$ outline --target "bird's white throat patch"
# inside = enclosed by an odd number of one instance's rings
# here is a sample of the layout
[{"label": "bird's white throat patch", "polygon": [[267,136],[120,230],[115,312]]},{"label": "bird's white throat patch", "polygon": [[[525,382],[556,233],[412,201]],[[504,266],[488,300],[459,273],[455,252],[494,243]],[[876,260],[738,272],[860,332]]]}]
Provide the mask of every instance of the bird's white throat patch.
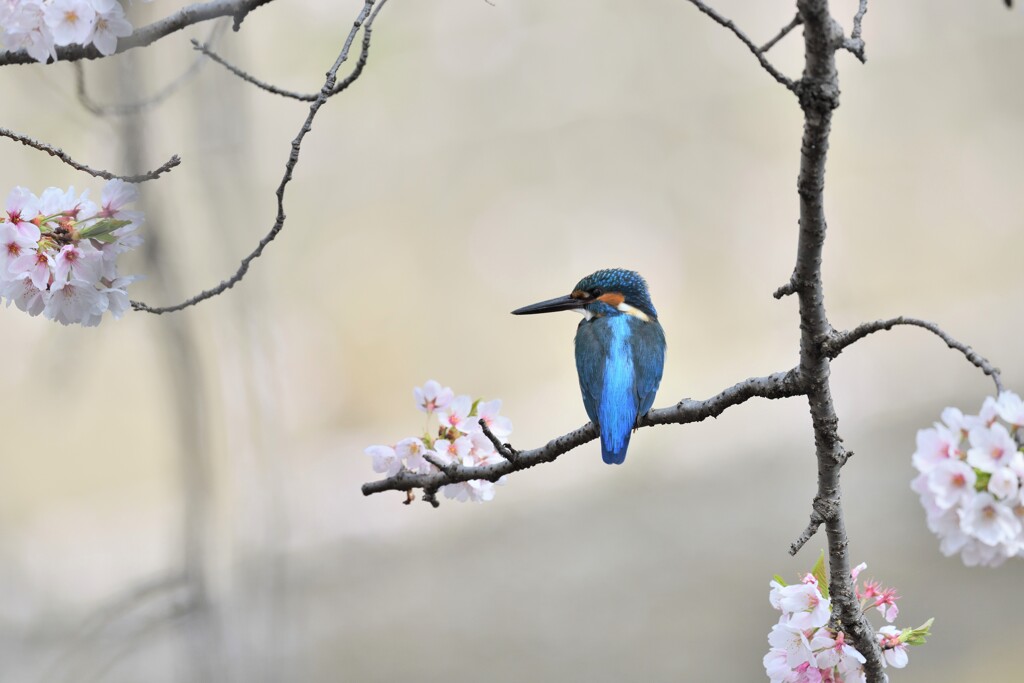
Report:
[{"label": "bird's white throat patch", "polygon": [[[618,304],[617,309],[621,312],[639,319],[645,322],[650,322],[650,317],[641,310],[623,302],[623,303]],[[592,312],[585,308],[579,308],[575,309],[571,309],[583,316],[585,320],[589,321],[595,316]]]},{"label": "bird's white throat patch", "polygon": [[623,302],[623,303],[618,304],[617,309],[621,312],[635,317],[645,322],[650,322],[650,317],[641,310]]}]

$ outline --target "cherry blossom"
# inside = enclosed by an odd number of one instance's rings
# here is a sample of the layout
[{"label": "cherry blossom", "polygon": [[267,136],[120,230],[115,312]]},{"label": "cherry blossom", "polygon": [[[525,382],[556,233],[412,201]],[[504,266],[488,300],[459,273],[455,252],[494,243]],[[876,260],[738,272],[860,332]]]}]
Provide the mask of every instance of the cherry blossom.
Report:
[{"label": "cherry blossom", "polygon": [[434,380],[428,380],[422,388],[418,387],[414,388],[414,395],[419,409],[428,414],[438,410],[443,410],[447,408],[454,398],[454,394],[451,388],[447,387],[442,388],[440,384]]},{"label": "cherry blossom", "polygon": [[966,566],[997,566],[1024,553],[1024,507],[1021,496],[1024,486],[1024,453],[1016,439],[1020,422],[1024,420],[1024,403],[1016,393],[1004,391],[997,397],[986,397],[978,415],[965,415],[957,408],[946,408],[942,413],[942,423],[918,432],[917,445],[912,460],[919,473],[911,483],[911,489],[919,494],[929,529],[940,538],[939,550],[946,556],[959,555]]},{"label": "cherry blossom", "polygon": [[879,629],[876,635],[878,639],[883,655],[885,663],[896,668],[903,668],[908,664],[907,644],[901,641],[902,632],[897,629],[894,626],[888,625]]},{"label": "cherry blossom", "polygon": [[960,510],[960,526],[965,533],[976,538],[986,545],[997,546],[1015,538],[1021,533],[1021,523],[1014,514],[1011,508],[996,501],[992,495],[986,492],[981,492]]},{"label": "cherry blossom", "polygon": [[[778,575],[770,582],[769,603],[783,613],[768,635],[770,649],[762,661],[769,679],[774,683],[814,682],[819,683],[860,683],[866,680],[864,669],[866,658],[847,641],[847,635],[828,626],[830,619],[830,608],[822,618],[806,619],[820,605],[830,605],[825,579],[824,552],[811,572],[804,576],[800,583],[787,586]],[[908,663],[907,646],[923,644],[930,633],[931,619],[920,627],[900,630],[891,625],[883,626],[876,635],[883,657],[883,665],[901,668]],[[878,581],[864,581],[863,587],[857,584],[859,576],[866,568],[866,564],[862,563],[853,568],[851,575],[861,610],[876,606],[888,622],[897,616],[896,602],[899,598],[894,588],[882,589]]]},{"label": "cherry blossom", "polygon": [[402,461],[398,456],[394,447],[381,445],[376,445],[365,448],[365,453],[373,458],[373,462],[372,466],[375,472],[382,473],[386,473],[390,476],[398,473],[402,467]]},{"label": "cherry blossom", "polygon": [[0,44],[7,50],[26,50],[30,57],[40,62],[56,59],[56,47],[75,44],[86,46],[92,44],[102,55],[110,55],[116,52],[118,38],[132,34],[132,27],[125,17],[123,6],[116,0],[2,0],[0,4]]},{"label": "cherry blossom", "polygon": [[461,395],[454,398],[446,408],[439,410],[438,415],[442,427],[454,429],[467,434],[480,430],[479,425],[475,419],[471,419],[471,414],[475,416],[473,412],[473,403],[469,396]]},{"label": "cherry blossom", "polygon": [[997,423],[988,428],[977,427],[969,431],[969,439],[971,447],[967,452],[967,462],[972,466],[985,472],[994,472],[998,467],[1006,465],[1012,460],[1012,455],[1017,452],[1018,447],[1006,428],[1001,424]]},{"label": "cherry blossom", "polygon": [[141,238],[135,232],[143,221],[143,214],[124,210],[123,206],[135,197],[133,190],[126,189],[124,181],[114,180],[104,190],[104,213],[88,198],[88,191],[77,194],[72,186],[66,190],[49,187],[38,197],[25,188],[16,187],[10,193],[0,219],[0,298],[34,316],[40,314],[63,325],[76,324],[91,326],[100,324],[106,312],[119,319],[131,307],[126,287],[137,278],[118,275],[117,256],[141,244]]},{"label": "cherry blossom", "polygon": [[[499,414],[501,400],[474,401],[467,395],[456,396],[450,387],[444,387],[433,379],[413,390],[417,408],[428,414],[427,424],[422,435],[403,439],[392,445],[375,445],[364,450],[372,458],[375,471],[394,476],[405,470],[423,475],[438,471],[434,463],[445,467],[453,463],[463,467],[480,467],[504,461],[493,444],[480,428],[479,421],[483,419],[495,436],[507,437],[512,431],[511,421]],[[485,502],[494,499],[496,485],[505,484],[504,477],[495,482],[479,479],[443,485],[440,490],[446,498],[462,502]],[[103,197],[103,211],[111,210],[114,205]]]}]

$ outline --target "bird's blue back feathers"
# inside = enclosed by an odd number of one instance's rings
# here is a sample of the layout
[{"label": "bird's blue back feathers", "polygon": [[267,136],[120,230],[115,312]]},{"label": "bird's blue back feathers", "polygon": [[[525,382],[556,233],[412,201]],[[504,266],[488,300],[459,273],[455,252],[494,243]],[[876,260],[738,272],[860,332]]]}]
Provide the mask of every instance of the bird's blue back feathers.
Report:
[{"label": "bird's blue back feathers", "polygon": [[644,321],[634,316],[614,314],[581,321],[576,336],[576,358],[581,390],[587,414],[600,428],[603,462],[620,465],[624,461],[631,434],[638,416],[646,414],[652,406],[662,373],[665,346],[663,330],[657,320]]}]

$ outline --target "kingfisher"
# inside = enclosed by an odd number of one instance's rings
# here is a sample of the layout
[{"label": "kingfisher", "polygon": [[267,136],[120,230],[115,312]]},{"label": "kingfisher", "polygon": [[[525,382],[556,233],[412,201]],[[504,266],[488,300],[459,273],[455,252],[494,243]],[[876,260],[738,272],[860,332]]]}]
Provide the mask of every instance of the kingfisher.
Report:
[{"label": "kingfisher", "polygon": [[603,462],[610,464],[623,464],[631,436],[639,418],[650,410],[662,377],[666,345],[665,337],[644,278],[634,271],[614,268],[600,270],[580,280],[570,294],[516,309],[511,314],[522,315],[571,310],[583,314],[575,336],[575,355],[580,388],[587,415],[599,427]]}]

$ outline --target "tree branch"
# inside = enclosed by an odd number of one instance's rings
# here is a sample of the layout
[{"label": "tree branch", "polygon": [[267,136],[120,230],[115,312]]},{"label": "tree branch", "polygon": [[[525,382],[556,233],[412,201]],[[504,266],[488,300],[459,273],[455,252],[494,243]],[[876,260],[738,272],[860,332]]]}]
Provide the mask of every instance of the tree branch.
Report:
[{"label": "tree branch", "polygon": [[794,92],[795,83],[775,68],[765,56],[762,50],[743,32],[730,20],[726,18],[700,0],[688,0],[698,9],[717,23],[729,30],[742,42],[746,45],[758,60],[762,67],[778,82]]},{"label": "tree branch", "polygon": [[985,358],[976,352],[969,346],[958,341],[943,330],[935,323],[915,318],[900,316],[894,318],[864,323],[851,330],[834,333],[823,347],[830,358],[835,358],[848,346],[873,333],[881,331],[887,331],[898,325],[916,326],[928,330],[944,341],[948,347],[962,353],[966,359],[993,379],[998,394],[1003,388],[999,369],[995,367]]},{"label": "tree branch", "polygon": [[824,523],[828,540],[829,562],[829,583],[834,616],[850,636],[855,647],[866,658],[865,671],[869,683],[881,683],[886,680],[880,651],[871,626],[865,618],[855,595],[850,569],[847,538],[841,500],[840,471],[849,456],[843,447],[830,386],[830,358],[823,346],[834,334],[826,312],[821,274],[822,252],[827,229],[824,207],[825,172],[833,110],[839,106],[839,84],[834,54],[843,44],[843,32],[831,15],[828,0],[797,0],[797,6],[804,25],[805,65],[797,90],[804,119],[798,187],[800,213],[797,259],[791,282],[799,300],[800,329],[800,372],[807,384],[807,395],[814,435],[818,474],[816,503],[810,527],[800,536],[809,538],[820,523]]},{"label": "tree branch", "polygon": [[[139,100],[109,105],[101,104],[92,99],[87,91],[84,66],[82,62],[74,62],[76,90],[76,95],[80,104],[89,112],[99,117],[135,115],[157,106],[174,94],[183,85],[196,76],[207,60],[203,55],[197,55],[187,69],[155,93]],[[206,42],[212,42],[228,24],[217,20],[211,30]]]},{"label": "tree branch", "polygon": [[60,149],[48,144],[14,132],[5,128],[0,128],[0,137],[6,137],[27,146],[47,153],[75,169],[86,173],[94,177],[100,177],[108,180],[115,179],[120,179],[130,183],[138,183],[156,179],[181,163],[180,157],[174,155],[166,162],[156,169],[137,175],[117,175],[107,171],[93,168],[75,161],[68,155]]},{"label": "tree branch", "polygon": [[768,51],[796,27],[802,25],[802,20],[798,12],[792,20],[779,31],[779,33],[758,49],[758,53],[764,54]]},{"label": "tree branch", "polygon": [[[192,40],[193,48],[224,67],[230,72],[243,80],[265,91],[288,98],[304,101],[314,101],[319,97],[319,93],[304,94],[283,89],[260,80],[241,69],[231,64],[212,50],[208,45]],[[335,86],[329,96],[333,96],[342,92],[360,76],[367,63],[372,35],[372,22],[367,22],[364,31],[360,55],[352,72]]]},{"label": "tree branch", "polygon": [[[274,0],[214,0],[206,3],[190,5],[163,19],[136,30],[131,35],[119,40],[114,54],[119,54],[134,48],[147,46],[166,36],[192,25],[220,17],[229,16],[234,18],[233,29],[237,31],[243,19],[253,10]],[[86,59],[100,59],[105,57],[92,44],[85,46],[76,44],[56,48],[56,61],[65,62]],[[16,64],[39,64],[31,57],[23,50],[0,53],[0,66]]]},{"label": "tree branch", "polygon": [[859,0],[859,6],[853,21],[853,29],[849,38],[844,38],[842,47],[853,54],[862,63],[866,63],[865,48],[865,44],[861,36],[863,18],[867,11],[867,0]]},{"label": "tree branch", "polygon": [[319,110],[332,95],[337,81],[337,73],[341,66],[347,59],[353,42],[361,27],[369,27],[388,0],[380,0],[375,10],[371,13],[376,0],[365,0],[364,5],[353,24],[340,53],[328,73],[324,84],[316,100],[311,104],[306,118],[300,130],[291,143],[291,152],[285,166],[285,171],[276,191],[277,201],[277,209],[275,221],[269,232],[261,239],[254,250],[243,258],[236,272],[230,277],[214,287],[206,290],[180,303],[170,306],[154,307],[140,301],[131,301],[134,310],[160,314],[178,311],[194,305],[225,292],[243,279],[253,261],[261,255],[268,244],[274,240],[283,228],[286,216],[284,210],[284,198],[286,189],[293,176],[294,169],[298,162],[301,146],[306,134],[311,131],[313,121]]},{"label": "tree branch", "polygon": [[[517,452],[510,448],[504,461],[484,466],[468,467],[457,463],[447,464],[427,459],[440,471],[427,474],[420,474],[404,470],[393,476],[363,485],[362,492],[366,496],[386,491],[406,491],[416,488],[424,489],[424,500],[437,502],[430,494],[444,485],[479,479],[493,482],[509,474],[555,460],[560,456],[598,437],[598,430],[592,422],[552,440],[544,446],[530,450]],[[805,391],[798,372],[795,368],[788,371],[744,380],[703,401],[685,399],[672,407],[653,410],[638,420],[637,428],[666,424],[687,424],[718,416],[728,408],[756,397],[779,399],[800,395]],[[495,447],[502,446],[494,436],[485,430]]]}]

